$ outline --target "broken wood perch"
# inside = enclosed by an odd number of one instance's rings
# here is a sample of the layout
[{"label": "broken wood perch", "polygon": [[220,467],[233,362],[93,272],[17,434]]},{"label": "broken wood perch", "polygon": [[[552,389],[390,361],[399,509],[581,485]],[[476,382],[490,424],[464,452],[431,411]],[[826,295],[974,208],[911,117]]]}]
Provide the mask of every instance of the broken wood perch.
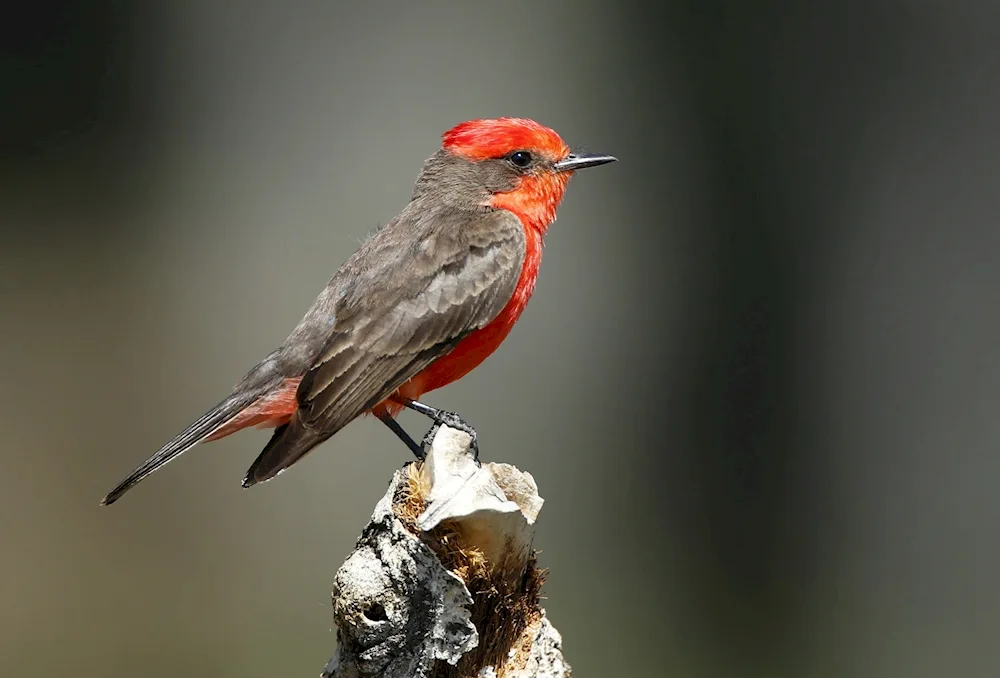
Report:
[{"label": "broken wood perch", "polygon": [[398,678],[425,677],[567,678],[571,671],[561,655],[561,636],[548,621],[538,599],[545,572],[537,567],[532,545],[535,521],[543,502],[531,475],[505,463],[478,464],[470,450],[471,437],[466,433],[444,426],[439,428],[424,462],[412,462],[397,471],[348,559],[336,574],[332,597],[339,649],[322,673],[323,678]]}]

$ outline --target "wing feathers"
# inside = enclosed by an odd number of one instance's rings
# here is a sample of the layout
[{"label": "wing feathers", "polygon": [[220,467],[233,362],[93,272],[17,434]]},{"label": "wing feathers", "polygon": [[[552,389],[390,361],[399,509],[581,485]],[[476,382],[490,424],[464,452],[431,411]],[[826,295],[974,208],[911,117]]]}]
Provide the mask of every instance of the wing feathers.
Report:
[{"label": "wing feathers", "polygon": [[[346,263],[330,285],[342,284],[333,332],[298,388],[299,409],[287,428],[279,429],[248,472],[245,483],[253,484],[273,477],[359,415],[373,407],[438,358],[450,351],[465,335],[492,322],[513,295],[524,258],[525,245],[523,229],[515,217],[503,211],[485,212],[438,208],[431,216],[438,220],[415,225],[423,235],[402,231],[401,221],[391,222]],[[404,238],[406,242],[391,246],[396,238]]]}]

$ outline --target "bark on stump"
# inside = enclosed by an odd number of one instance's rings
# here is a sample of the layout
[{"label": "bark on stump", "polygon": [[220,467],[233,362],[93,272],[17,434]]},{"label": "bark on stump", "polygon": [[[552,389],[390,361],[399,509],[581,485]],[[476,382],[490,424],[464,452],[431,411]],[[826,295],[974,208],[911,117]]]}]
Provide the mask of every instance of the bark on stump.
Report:
[{"label": "bark on stump", "polygon": [[425,462],[413,462],[396,472],[384,497],[378,503],[355,548],[336,575],[332,597],[338,644],[337,652],[323,672],[323,678],[397,678],[426,677],[567,678],[571,673],[561,654],[561,638],[538,603],[544,572],[537,568],[532,543],[535,520],[543,502],[531,475],[506,464],[476,462],[470,449],[471,437],[465,432],[442,426],[436,433]]}]

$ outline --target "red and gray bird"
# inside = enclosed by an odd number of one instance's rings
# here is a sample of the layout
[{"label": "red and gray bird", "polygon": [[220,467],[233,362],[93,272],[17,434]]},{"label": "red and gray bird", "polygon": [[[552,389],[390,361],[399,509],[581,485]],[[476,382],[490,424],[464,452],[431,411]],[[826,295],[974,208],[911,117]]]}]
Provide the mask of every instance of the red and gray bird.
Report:
[{"label": "red and gray bird", "polygon": [[458,416],[418,402],[423,395],[459,379],[481,364],[506,338],[533,294],[541,260],[543,239],[574,171],[616,161],[613,156],[572,151],[556,132],[529,119],[501,118],[467,121],[444,133],[442,147],[423,164],[410,201],[401,213],[377,231],[338,270],[285,341],[246,374],[227,397],[187,427],[128,476],[105,497],[102,504],[112,504],[139,481],[201,442],[215,440],[248,427],[274,427],[274,433],[243,479],[244,488],[275,477],[362,414],[375,414],[420,458],[424,452],[393,418],[404,406],[425,414],[439,425],[444,423],[474,432]]}]

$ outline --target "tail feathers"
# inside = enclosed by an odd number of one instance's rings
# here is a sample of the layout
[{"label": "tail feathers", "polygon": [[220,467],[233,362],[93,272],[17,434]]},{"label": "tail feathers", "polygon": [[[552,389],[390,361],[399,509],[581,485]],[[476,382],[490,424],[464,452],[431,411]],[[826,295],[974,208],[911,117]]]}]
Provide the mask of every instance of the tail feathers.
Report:
[{"label": "tail feathers", "polygon": [[297,418],[293,416],[291,421],[276,428],[270,440],[248,470],[242,482],[243,488],[248,488],[258,483],[272,479],[303,457],[310,451],[333,435],[333,433],[320,434],[299,424]]},{"label": "tail feathers", "polygon": [[220,427],[224,425],[263,395],[262,390],[244,393],[234,394],[210,410],[190,425],[137,468],[104,497],[100,505],[110,505],[146,477],[207,438]]}]

